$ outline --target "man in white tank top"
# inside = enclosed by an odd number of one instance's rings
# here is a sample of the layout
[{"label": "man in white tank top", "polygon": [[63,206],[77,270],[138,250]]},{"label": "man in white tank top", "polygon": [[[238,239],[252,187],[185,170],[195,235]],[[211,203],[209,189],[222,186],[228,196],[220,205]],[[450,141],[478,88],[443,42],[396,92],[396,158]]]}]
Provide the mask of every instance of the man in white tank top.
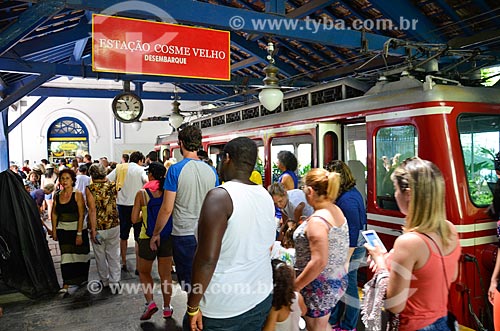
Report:
[{"label": "man in white tank top", "polygon": [[193,330],[196,326],[204,331],[226,329],[252,331],[260,331],[271,307],[273,283],[270,250],[275,238],[274,205],[271,197],[261,185],[257,185],[249,180],[257,155],[257,147],[254,141],[244,137],[239,137],[228,142],[224,148],[220,167],[221,179],[226,183],[209,191],[203,203],[198,226],[198,249],[194,258],[192,278],[192,287],[188,299],[187,319],[183,329]]}]

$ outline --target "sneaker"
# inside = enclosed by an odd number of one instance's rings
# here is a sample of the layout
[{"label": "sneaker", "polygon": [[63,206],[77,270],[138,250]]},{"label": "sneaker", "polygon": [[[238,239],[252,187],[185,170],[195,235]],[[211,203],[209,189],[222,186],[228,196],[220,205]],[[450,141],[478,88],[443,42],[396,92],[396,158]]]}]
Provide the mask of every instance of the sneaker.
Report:
[{"label": "sneaker", "polygon": [[152,316],[152,315],[158,311],[158,308],[154,301],[149,304],[147,303],[146,302],[144,311],[140,318],[140,320],[149,320]]},{"label": "sneaker", "polygon": [[168,319],[166,318],[171,318],[173,314],[173,310],[172,306],[170,306],[167,308],[163,307],[163,318]]}]

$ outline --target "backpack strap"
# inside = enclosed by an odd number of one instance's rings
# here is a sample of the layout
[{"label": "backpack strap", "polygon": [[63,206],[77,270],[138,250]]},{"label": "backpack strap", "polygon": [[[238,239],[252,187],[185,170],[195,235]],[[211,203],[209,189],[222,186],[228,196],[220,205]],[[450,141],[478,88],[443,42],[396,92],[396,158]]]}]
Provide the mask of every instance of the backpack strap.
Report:
[{"label": "backpack strap", "polygon": [[144,206],[148,206],[147,205],[149,201],[149,199],[145,192],[145,190],[141,190],[143,200],[144,204]]}]

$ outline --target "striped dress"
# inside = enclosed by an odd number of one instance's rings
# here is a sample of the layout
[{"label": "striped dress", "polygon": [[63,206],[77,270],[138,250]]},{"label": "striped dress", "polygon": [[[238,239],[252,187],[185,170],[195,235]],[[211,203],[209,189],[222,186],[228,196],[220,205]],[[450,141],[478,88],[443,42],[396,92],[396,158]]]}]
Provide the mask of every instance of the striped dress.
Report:
[{"label": "striped dress", "polygon": [[64,285],[80,285],[88,280],[89,267],[90,263],[90,255],[89,257],[90,247],[89,238],[87,229],[82,230],[82,245],[76,246],[76,238],[79,214],[78,207],[75,196],[75,192],[73,192],[69,202],[64,204],[60,203],[60,192],[55,196],[56,202],[55,211],[57,215],[57,236],[60,248],[61,256],[61,270]]}]

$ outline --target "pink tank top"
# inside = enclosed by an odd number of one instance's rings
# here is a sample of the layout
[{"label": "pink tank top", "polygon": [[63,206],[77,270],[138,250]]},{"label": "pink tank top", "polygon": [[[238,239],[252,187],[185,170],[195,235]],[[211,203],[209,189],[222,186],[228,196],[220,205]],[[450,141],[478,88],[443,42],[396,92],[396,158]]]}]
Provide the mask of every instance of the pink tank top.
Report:
[{"label": "pink tank top", "polygon": [[[410,284],[410,290],[408,299],[405,308],[400,315],[400,331],[412,331],[420,329],[431,324],[440,318],[447,315],[448,295],[448,290],[451,285],[451,280],[455,274],[458,266],[458,262],[461,252],[460,244],[449,254],[442,257],[433,242],[425,236],[418,233],[412,232],[424,240],[430,252],[429,258],[423,267],[413,271],[413,275]],[[446,271],[447,281],[444,274],[442,260],[444,260]]]}]

